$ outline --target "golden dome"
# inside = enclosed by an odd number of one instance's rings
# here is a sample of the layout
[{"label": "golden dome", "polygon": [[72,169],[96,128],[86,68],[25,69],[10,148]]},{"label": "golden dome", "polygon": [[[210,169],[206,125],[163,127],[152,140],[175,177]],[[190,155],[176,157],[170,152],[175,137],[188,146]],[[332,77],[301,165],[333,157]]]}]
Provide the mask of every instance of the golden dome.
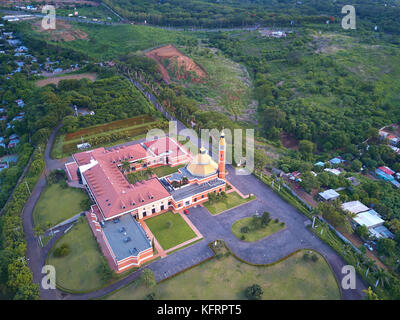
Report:
[{"label": "golden dome", "polygon": [[187,170],[193,175],[198,176],[207,176],[213,174],[217,172],[218,166],[216,162],[212,160],[212,159],[208,154],[205,148],[201,147],[200,151],[187,166]]}]

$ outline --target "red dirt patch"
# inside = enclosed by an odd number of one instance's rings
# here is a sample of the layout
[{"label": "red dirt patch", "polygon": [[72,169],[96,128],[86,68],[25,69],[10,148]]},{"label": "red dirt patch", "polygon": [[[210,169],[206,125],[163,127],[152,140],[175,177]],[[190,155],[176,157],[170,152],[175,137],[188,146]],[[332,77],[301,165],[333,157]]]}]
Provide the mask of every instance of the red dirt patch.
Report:
[{"label": "red dirt patch", "polygon": [[[203,78],[207,76],[206,72],[190,58],[184,55],[177,49],[172,45],[168,45],[163,47],[158,48],[144,54],[158,63],[159,70],[162,75],[163,79],[167,84],[171,83],[171,75],[177,79],[180,80],[186,79],[190,77],[192,82],[201,82]],[[163,66],[167,63],[167,67]]]},{"label": "red dirt patch", "polygon": [[64,21],[57,20],[56,25],[56,29],[54,30],[50,29],[46,30],[41,27],[41,21],[36,22],[32,25],[33,29],[37,32],[45,32],[50,36],[50,40],[58,42],[61,41],[67,41],[65,42],[73,41],[76,39],[87,39],[88,34],[78,29],[76,29],[69,24]]},{"label": "red dirt patch", "polygon": [[296,150],[300,149],[299,148],[299,143],[297,139],[291,134],[290,134],[283,132],[282,131],[280,139],[281,138],[282,145],[286,148]]}]

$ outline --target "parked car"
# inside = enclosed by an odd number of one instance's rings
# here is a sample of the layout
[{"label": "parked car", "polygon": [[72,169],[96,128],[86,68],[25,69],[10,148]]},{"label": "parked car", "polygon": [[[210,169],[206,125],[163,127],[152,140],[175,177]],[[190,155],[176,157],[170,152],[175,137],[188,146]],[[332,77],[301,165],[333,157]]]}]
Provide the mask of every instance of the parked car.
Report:
[{"label": "parked car", "polygon": [[188,215],[189,214],[189,210],[187,209],[185,209],[184,212],[184,214]]},{"label": "parked car", "polygon": [[364,245],[368,250],[373,251],[373,249],[371,245],[367,243],[364,243]]}]

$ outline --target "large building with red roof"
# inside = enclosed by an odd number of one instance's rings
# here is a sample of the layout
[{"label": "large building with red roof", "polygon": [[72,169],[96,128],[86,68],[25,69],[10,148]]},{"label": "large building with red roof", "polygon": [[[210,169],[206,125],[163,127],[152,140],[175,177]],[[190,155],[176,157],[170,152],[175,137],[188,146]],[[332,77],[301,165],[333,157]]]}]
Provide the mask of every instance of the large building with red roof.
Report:
[{"label": "large building with red roof", "polygon": [[[66,170],[69,180],[84,186],[94,204],[87,216],[90,225],[109,263],[117,272],[121,272],[128,268],[138,266],[152,258],[153,253],[150,239],[137,221],[155,214],[159,214],[170,210],[178,211],[197,205],[208,200],[208,193],[225,191],[225,140],[222,132],[220,141],[219,164],[215,163],[204,148],[200,148],[200,153],[194,157],[174,138],[166,137],[128,146],[111,148],[100,148],[75,154],[73,156],[74,161],[66,164]],[[167,165],[171,167],[186,164],[175,173],[159,178],[154,175],[149,179],[131,184],[126,177],[128,173],[159,166]]]}]

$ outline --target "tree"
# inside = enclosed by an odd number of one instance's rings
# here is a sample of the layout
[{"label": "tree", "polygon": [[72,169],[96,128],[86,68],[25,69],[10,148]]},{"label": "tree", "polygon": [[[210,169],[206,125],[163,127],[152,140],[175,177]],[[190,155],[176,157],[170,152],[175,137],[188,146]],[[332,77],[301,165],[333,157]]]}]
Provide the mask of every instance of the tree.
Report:
[{"label": "tree", "polygon": [[262,289],[258,284],[254,284],[251,286],[246,288],[245,291],[245,295],[247,299],[252,300],[261,300],[263,294],[263,290]]},{"label": "tree", "polygon": [[299,151],[307,158],[305,159],[309,159],[311,154],[312,154],[315,148],[315,144],[313,142],[306,140],[301,140],[299,143]]},{"label": "tree", "polygon": [[270,213],[266,211],[262,214],[261,221],[261,225],[262,227],[266,227],[269,223],[271,219],[270,218]]},{"label": "tree", "polygon": [[19,288],[16,294],[13,299],[16,300],[39,300],[40,298],[40,292],[39,285],[34,283],[30,283],[23,286]]},{"label": "tree", "polygon": [[363,290],[364,293],[366,293],[365,299],[368,300],[380,300],[376,293],[370,288],[372,287],[368,287],[368,289],[367,290]]},{"label": "tree", "polygon": [[368,240],[370,236],[369,229],[364,225],[358,225],[356,229],[356,233],[362,238],[366,240]]},{"label": "tree", "polygon": [[140,277],[140,281],[144,284],[149,288],[154,286],[155,284],[156,286],[156,280],[154,274],[152,270],[146,268],[146,269],[143,270]]},{"label": "tree", "polygon": [[352,171],[354,171],[359,172],[361,168],[362,164],[361,161],[360,161],[356,159],[353,162],[352,160],[351,167],[350,165]]},{"label": "tree", "polygon": [[121,168],[123,172],[129,172],[130,170],[130,165],[129,161],[126,160],[122,162]]}]

